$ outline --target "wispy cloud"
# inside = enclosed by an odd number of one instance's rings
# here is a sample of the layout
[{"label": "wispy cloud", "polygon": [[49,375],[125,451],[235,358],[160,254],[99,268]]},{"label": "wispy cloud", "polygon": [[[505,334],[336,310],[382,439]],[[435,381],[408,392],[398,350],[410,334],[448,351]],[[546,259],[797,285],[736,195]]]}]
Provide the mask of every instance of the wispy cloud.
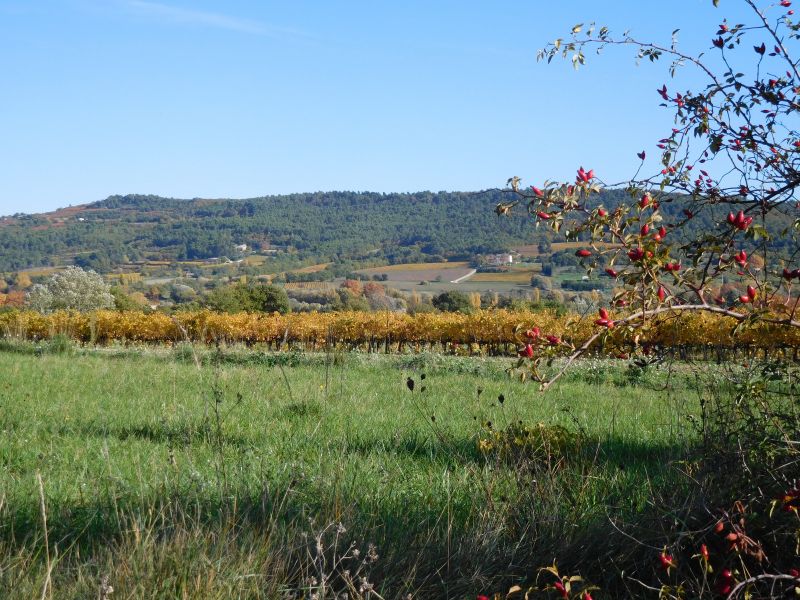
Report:
[{"label": "wispy cloud", "polygon": [[163,22],[184,25],[196,25],[245,33],[259,35],[303,37],[312,37],[304,32],[294,29],[271,26],[258,21],[212,12],[201,11],[145,0],[128,0],[127,6],[138,14]]}]

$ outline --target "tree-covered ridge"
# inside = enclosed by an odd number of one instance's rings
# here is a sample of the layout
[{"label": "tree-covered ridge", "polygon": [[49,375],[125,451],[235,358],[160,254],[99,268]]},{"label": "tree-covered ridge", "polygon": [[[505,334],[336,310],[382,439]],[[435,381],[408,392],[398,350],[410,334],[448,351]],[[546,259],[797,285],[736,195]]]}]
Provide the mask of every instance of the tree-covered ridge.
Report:
[{"label": "tree-covered ridge", "polygon": [[[531,228],[532,218],[520,209],[509,218],[499,218],[491,209],[509,196],[498,189],[478,192],[422,192],[406,194],[385,194],[362,192],[306,193],[238,200],[222,199],[200,199],[184,200],[148,195],[112,196],[99,202],[40,215],[17,215],[0,219],[0,273],[38,266],[75,264],[105,272],[120,264],[140,260],[194,260],[235,255],[239,243],[258,250],[292,251],[300,259],[337,262],[381,259],[396,263],[425,261],[506,251],[516,245],[537,243],[553,236],[551,230]],[[608,190],[596,200],[612,209],[625,199],[623,190]],[[722,217],[709,210],[692,221],[691,231],[700,231]],[[682,220],[680,198],[662,207],[666,222]]]},{"label": "tree-covered ridge", "polygon": [[238,200],[184,200],[139,195],[113,196],[100,202],[43,215],[20,215],[0,221],[0,272],[79,260],[87,253],[97,253],[97,262],[116,263],[146,259],[189,260],[232,255],[238,243],[257,248],[291,249],[303,257],[316,257],[327,260],[355,259],[378,255],[393,262],[439,257],[501,251],[513,245],[532,241],[524,218],[498,219],[490,209],[502,199],[503,192],[490,191],[475,193],[445,193],[385,194],[344,192],[299,194]]}]

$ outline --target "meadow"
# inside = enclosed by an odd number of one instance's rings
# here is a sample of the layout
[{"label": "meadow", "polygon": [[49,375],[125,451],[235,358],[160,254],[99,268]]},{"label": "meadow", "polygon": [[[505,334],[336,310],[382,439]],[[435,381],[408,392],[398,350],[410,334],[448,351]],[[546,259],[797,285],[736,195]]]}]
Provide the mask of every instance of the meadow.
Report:
[{"label": "meadow", "polygon": [[[78,348],[62,337],[45,343],[5,342],[0,355],[0,591],[3,598],[470,598],[535,579],[538,569],[558,561],[598,580],[620,524],[639,520],[659,495],[677,494],[689,481],[676,466],[696,444],[697,432],[690,419],[700,409],[692,378],[664,367],[633,369],[618,361],[586,360],[546,394],[507,375],[508,359],[421,354],[392,356],[354,353],[268,353],[233,347]],[[642,553],[635,544],[624,553]]]}]

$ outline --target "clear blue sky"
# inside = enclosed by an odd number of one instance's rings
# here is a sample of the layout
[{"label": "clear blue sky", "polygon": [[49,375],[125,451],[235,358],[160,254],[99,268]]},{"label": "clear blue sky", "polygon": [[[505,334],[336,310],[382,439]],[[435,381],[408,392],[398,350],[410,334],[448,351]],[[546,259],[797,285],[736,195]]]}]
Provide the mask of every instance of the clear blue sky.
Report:
[{"label": "clear blue sky", "polygon": [[[322,190],[414,191],[421,190],[473,190],[502,186],[510,175],[519,175],[529,183],[570,176],[582,164],[610,181],[630,176],[637,152],[645,148],[655,157],[655,143],[672,125],[654,89],[667,80],[666,65],[635,65],[632,49],[607,52],[576,73],[567,62],[536,63],[536,49],[565,33],[576,23],[596,20],[619,32],[629,28],[640,37],[668,42],[672,30],[678,27],[683,50],[708,49],[716,22],[743,9],[737,0],[724,0],[713,10],[711,0],[567,1],[352,1],[0,0],[0,213],[35,212],[94,201],[112,194],[147,193],[179,197],[240,197]],[[690,87],[695,79],[687,70],[680,87]]]}]

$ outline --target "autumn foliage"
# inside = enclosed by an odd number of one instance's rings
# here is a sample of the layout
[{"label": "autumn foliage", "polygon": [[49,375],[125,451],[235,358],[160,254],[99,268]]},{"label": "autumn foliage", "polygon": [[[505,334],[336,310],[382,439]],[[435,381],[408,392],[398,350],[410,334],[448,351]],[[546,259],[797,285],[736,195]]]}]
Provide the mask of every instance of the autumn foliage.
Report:
[{"label": "autumn foliage", "polygon": [[[598,316],[559,315],[550,311],[477,310],[469,314],[432,312],[412,315],[388,311],[371,313],[363,312],[273,314],[263,313],[222,314],[209,311],[181,312],[173,316],[162,313],[124,312],[105,310],[84,313],[61,311],[46,315],[31,311],[11,311],[0,314],[0,332],[8,336],[37,340],[50,338],[57,334],[66,334],[78,341],[102,343],[117,342],[170,343],[183,341],[266,344],[284,348],[294,344],[310,350],[332,345],[398,351],[411,351],[457,344],[472,352],[524,352],[529,348],[528,359],[565,346],[580,346],[596,334],[598,320],[608,332],[604,351],[619,353],[629,351],[633,343],[625,333],[607,329],[609,324],[626,313],[602,309]],[[713,313],[688,313],[653,319],[638,329],[637,347],[653,349],[688,348],[695,349],[744,347],[753,350],[792,350],[800,345],[800,330],[780,327],[766,322],[754,322],[751,326],[734,331],[737,319]]]}]

